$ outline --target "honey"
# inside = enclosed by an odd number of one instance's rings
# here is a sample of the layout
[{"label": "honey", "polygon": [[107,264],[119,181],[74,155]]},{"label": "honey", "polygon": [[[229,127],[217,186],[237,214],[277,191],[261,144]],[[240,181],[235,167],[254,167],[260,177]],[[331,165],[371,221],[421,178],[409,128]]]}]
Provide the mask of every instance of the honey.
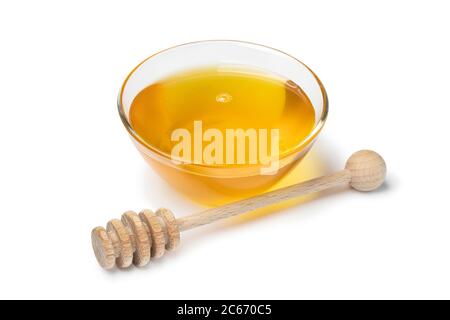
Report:
[{"label": "honey", "polygon": [[[292,151],[297,149],[313,130],[316,122],[314,107],[305,93],[293,81],[260,70],[229,65],[222,65],[196,69],[178,73],[160,80],[146,87],[138,93],[132,102],[129,113],[129,120],[134,131],[148,145],[164,157],[170,158],[175,148],[180,147],[180,141],[174,138],[174,132],[181,129],[191,134],[193,140],[188,145],[189,150],[184,150],[182,154],[196,155],[197,149],[205,152],[212,139],[205,139],[208,132],[214,132],[216,141],[226,142],[227,146],[213,150],[214,161],[205,162],[204,158],[193,158],[191,162],[168,166],[149,156],[144,150],[143,146],[138,146],[146,159],[170,182],[198,201],[215,205],[236,198],[240,198],[263,191],[277,181],[296,162],[286,161],[290,165],[283,165],[283,160],[292,155]],[[244,136],[244,152],[239,160],[238,143],[234,143],[230,149],[226,138],[230,137],[230,130],[240,130],[245,133],[256,129],[254,138],[264,138],[263,134],[267,133],[267,138],[272,147],[266,148],[266,153],[275,146],[280,160],[280,167],[271,174],[258,174],[255,168],[262,166],[251,153],[261,147],[260,141],[250,139],[250,135]],[[297,154],[298,161],[306,151]]]}]

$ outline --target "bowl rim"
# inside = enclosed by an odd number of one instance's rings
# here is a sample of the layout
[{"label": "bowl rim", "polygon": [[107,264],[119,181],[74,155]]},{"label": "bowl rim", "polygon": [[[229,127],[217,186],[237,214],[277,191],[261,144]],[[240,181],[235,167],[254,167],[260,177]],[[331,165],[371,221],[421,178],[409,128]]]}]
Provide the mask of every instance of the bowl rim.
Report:
[{"label": "bowl rim", "polygon": [[[134,73],[138,69],[146,62],[151,59],[160,54],[170,50],[189,45],[216,42],[224,42],[245,45],[249,45],[271,50],[282,54],[294,60],[304,66],[312,75],[319,86],[322,94],[323,104],[322,112],[318,121],[311,132],[300,142],[287,152],[280,155],[280,160],[288,157],[301,151],[305,145],[312,143],[322,129],[327,119],[329,110],[329,102],[327,93],[324,86],[318,76],[313,71],[313,70],[300,60],[285,52],[269,46],[248,41],[225,39],[211,39],[209,40],[205,40],[193,41],[175,45],[159,51],[151,55],[142,61],[135,67],[131,71],[127,76],[120,88],[117,103],[118,112],[122,122],[129,134],[141,145],[147,150],[161,157],[165,160],[172,162],[172,158],[170,154],[160,150],[154,146],[146,142],[133,128],[129,121],[124,109],[122,99],[125,88],[130,78]],[[223,166],[205,164],[191,163],[189,165],[194,167],[217,168],[223,168]],[[251,165],[257,167],[261,165],[255,164],[257,165]]]}]

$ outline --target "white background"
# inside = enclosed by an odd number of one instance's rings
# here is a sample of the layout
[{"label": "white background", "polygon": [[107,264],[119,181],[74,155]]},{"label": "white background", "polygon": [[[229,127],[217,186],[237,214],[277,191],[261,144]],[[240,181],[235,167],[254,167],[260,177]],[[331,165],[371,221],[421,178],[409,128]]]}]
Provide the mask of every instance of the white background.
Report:
[{"label": "white background", "polygon": [[[449,143],[450,25],[448,1],[158,1],[1,1],[0,3],[0,97],[1,101],[0,150],[0,298],[403,298],[450,298],[450,272]],[[90,248],[90,229],[130,209],[169,207],[179,216],[197,211],[199,207],[176,193],[147,166],[134,149],[119,119],[116,109],[116,98],[119,87],[130,70],[150,54],[177,44],[204,39],[240,39],[268,45],[292,54],[310,66],[323,81],[330,97],[330,115],[320,138],[305,163],[320,159],[325,174],[341,168],[351,152],[364,148],[374,149],[385,157],[388,167],[388,181],[380,191],[369,194],[348,191],[328,194],[288,209],[245,222],[237,221],[225,222],[182,234],[181,248],[146,268],[120,272],[104,272],[97,264]]]}]

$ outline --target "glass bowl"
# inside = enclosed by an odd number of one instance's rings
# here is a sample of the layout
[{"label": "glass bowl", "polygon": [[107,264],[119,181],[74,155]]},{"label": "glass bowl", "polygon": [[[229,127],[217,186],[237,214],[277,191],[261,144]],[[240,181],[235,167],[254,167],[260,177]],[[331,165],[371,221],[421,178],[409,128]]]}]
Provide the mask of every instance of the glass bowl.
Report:
[{"label": "glass bowl", "polygon": [[[134,68],[125,80],[121,88],[118,99],[118,109],[122,121],[137,149],[154,170],[175,188],[194,201],[207,205],[217,205],[263,192],[272,186],[289,172],[307,153],[324,125],[328,111],[328,101],[325,89],[317,76],[303,63],[291,56],[278,50],[265,46],[247,42],[227,40],[210,40],[189,43],[176,46],[159,52],[149,57]],[[280,155],[278,172],[270,175],[261,174],[261,167],[257,165],[236,166],[230,165],[221,166],[191,163],[180,163],[174,162],[170,155],[148,143],[134,130],[129,118],[129,113],[133,100],[141,90],[154,83],[169,76],[189,70],[216,65],[229,65],[238,65],[263,70],[268,73],[278,75],[293,82],[301,88],[312,104],[315,114],[315,121],[314,128],[306,138],[288,152]]]}]

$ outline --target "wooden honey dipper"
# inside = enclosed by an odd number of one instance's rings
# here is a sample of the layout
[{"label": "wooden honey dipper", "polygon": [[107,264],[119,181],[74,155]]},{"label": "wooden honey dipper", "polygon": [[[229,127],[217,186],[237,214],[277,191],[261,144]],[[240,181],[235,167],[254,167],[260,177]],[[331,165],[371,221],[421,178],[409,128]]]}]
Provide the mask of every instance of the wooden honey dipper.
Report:
[{"label": "wooden honey dipper", "polygon": [[180,232],[211,223],[215,221],[251,211],[296,197],[344,185],[348,185],[359,191],[371,191],[376,189],[383,183],[386,173],[386,167],[384,159],[374,151],[362,150],[353,154],[346,162],[345,169],[336,173],[296,184],[215,208],[208,209],[198,213],[176,219],[168,209],[158,209],[155,214],[150,210],[144,210],[137,214],[132,211],[125,212],[120,220],[115,219],[108,222],[106,230],[102,227],[95,227],[91,233],[93,249],[99,264],[106,269],[111,269],[116,265],[120,268],[129,267],[132,263],[138,266],[144,266],[148,264],[151,258],[160,258],[166,250],[171,251],[179,245],[180,239]]}]

